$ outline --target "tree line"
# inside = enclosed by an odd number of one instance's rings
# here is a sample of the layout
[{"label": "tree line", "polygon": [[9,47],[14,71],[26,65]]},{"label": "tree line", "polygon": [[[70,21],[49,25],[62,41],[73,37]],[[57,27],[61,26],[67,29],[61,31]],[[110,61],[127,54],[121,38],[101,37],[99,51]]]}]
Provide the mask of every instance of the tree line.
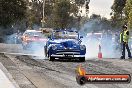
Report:
[{"label": "tree line", "polygon": [[112,9],[111,18],[113,22],[113,25],[117,27],[122,26],[120,25],[126,24],[130,27],[128,28],[132,28],[132,0],[114,0],[114,2],[111,8]]},{"label": "tree line", "polygon": [[[17,26],[20,30],[27,28],[31,28],[35,25],[40,26],[42,25],[43,11],[43,4],[44,0],[0,0],[0,27],[13,27]],[[59,28],[67,28],[74,27],[79,28],[83,23],[87,22],[90,18],[79,15],[82,11],[79,10],[79,8],[85,6],[86,12],[87,14],[89,10],[89,2],[87,2],[91,0],[45,0],[44,19],[44,27]],[[111,23],[112,27],[116,27],[118,28],[122,26],[120,25],[127,24],[130,26],[128,27],[132,27],[132,0],[114,0],[114,2],[112,6],[111,5],[112,12],[110,13],[111,17],[111,19],[110,20],[104,19],[108,22]]]},{"label": "tree line", "polygon": [[[0,3],[0,27],[5,27],[20,26],[22,25],[23,26],[31,28],[35,25],[41,26],[42,25],[43,13],[43,6],[44,0],[1,0]],[[45,0],[44,15],[44,25],[45,27],[60,28],[64,28],[69,27],[76,26],[77,23],[81,16],[78,15],[79,9],[79,7],[81,7],[85,4],[86,0]],[[89,9],[88,4],[86,4],[86,9]]]}]

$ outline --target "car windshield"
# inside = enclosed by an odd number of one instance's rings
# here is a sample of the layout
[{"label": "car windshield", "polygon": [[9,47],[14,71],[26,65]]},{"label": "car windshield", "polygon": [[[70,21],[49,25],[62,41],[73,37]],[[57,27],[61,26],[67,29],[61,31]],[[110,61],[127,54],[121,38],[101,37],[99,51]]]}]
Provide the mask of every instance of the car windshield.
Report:
[{"label": "car windshield", "polygon": [[53,33],[54,38],[57,39],[77,39],[78,37],[78,33],[73,31],[57,31]]},{"label": "car windshield", "polygon": [[27,32],[23,35],[26,35],[30,37],[43,37],[43,34],[40,32]]}]

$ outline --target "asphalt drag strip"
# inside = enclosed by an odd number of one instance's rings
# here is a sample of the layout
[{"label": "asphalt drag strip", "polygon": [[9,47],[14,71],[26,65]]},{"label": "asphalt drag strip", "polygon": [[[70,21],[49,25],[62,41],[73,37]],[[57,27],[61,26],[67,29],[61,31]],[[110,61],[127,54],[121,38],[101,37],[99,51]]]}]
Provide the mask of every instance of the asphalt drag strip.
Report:
[{"label": "asphalt drag strip", "polygon": [[35,56],[36,60],[35,58],[34,60],[34,56],[24,55],[19,55],[9,54],[5,53],[0,55],[1,59],[0,60],[6,68],[10,73],[14,79],[18,84],[20,87],[21,88],[106,88],[107,85],[107,88],[132,88],[132,82],[128,84],[88,84],[81,86],[76,82],[76,75],[75,71],[78,65],[80,65],[80,64],[86,69],[87,73],[92,74],[128,74],[132,75],[132,68],[131,63],[132,65],[132,60],[127,60],[129,59],[124,60],[116,59],[104,59],[104,58],[101,60],[95,58],[93,59],[86,60],[86,62],[83,62],[64,60],[49,61],[46,59],[37,59],[39,57]]},{"label": "asphalt drag strip", "polygon": [[[19,56],[15,58],[17,58],[24,63],[29,66],[35,66],[40,69],[41,69],[42,73],[44,73],[50,78],[54,79],[55,81],[65,85],[69,88],[80,88],[80,87],[76,82],[75,78],[76,76],[75,71],[76,67],[80,64],[82,64],[82,66],[86,68],[87,72],[90,74],[132,74],[131,60],[127,61],[116,59],[109,59],[97,60],[99,59],[88,60],[85,62],[76,62],[62,61],[58,61],[58,60],[53,62],[47,61],[49,60],[33,59],[32,57],[26,56]],[[122,88],[127,87],[125,88],[130,88],[132,87],[132,83],[128,84],[97,84],[87,84],[81,87],[96,88],[105,88],[107,86],[109,88]],[[128,66],[125,69],[125,67],[127,64]],[[123,64],[120,64],[121,63]]]}]

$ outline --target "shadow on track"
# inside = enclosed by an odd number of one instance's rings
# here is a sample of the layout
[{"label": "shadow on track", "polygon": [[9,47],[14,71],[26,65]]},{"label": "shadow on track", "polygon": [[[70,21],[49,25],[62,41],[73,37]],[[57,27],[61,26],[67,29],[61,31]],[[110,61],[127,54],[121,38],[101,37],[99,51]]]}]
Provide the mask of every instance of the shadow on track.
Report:
[{"label": "shadow on track", "polygon": [[79,62],[83,63],[82,62],[81,60],[80,62],[78,58],[73,59],[69,58],[62,58],[64,59],[59,58],[58,60],[58,58],[53,61],[54,62],[72,62],[81,63]]}]

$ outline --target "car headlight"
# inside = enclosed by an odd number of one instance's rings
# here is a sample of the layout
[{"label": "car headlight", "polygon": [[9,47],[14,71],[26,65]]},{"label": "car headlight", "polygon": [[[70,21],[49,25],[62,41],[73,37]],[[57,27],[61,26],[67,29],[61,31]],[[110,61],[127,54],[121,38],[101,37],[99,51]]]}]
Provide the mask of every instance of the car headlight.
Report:
[{"label": "car headlight", "polygon": [[54,44],[52,47],[53,50],[56,50],[57,48],[56,44],[55,46]]},{"label": "car headlight", "polygon": [[60,49],[61,48],[64,46],[60,45]]},{"label": "car headlight", "polygon": [[80,49],[82,50],[86,49],[85,45],[80,45]]},{"label": "car headlight", "polygon": [[78,47],[74,45],[73,47],[75,48]]}]

